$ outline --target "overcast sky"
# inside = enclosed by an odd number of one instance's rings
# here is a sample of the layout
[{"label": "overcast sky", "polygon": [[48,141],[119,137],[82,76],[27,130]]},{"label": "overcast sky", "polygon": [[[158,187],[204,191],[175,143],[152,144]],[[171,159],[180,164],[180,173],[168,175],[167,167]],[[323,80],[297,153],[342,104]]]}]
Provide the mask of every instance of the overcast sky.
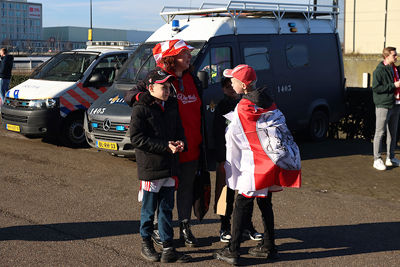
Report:
[{"label": "overcast sky", "polygon": [[[185,6],[198,7],[205,1],[201,0],[92,0],[93,14],[92,24],[94,28],[134,29],[137,30],[154,30],[165,23],[159,14],[163,6]],[[42,3],[43,9],[43,27],[58,26],[73,26],[90,27],[90,0],[28,0],[28,2],[37,2]],[[308,3],[310,0],[281,0],[277,2],[292,3]],[[228,3],[228,0],[209,0],[204,2],[223,3]],[[332,0],[317,0],[320,4],[332,3]],[[276,2],[276,0],[251,0],[258,2]]]}]

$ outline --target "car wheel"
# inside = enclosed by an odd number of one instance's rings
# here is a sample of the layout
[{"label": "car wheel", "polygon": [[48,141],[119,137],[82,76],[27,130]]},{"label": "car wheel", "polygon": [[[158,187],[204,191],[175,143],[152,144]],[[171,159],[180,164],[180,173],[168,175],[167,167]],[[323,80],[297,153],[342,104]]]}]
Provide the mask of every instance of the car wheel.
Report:
[{"label": "car wheel", "polygon": [[328,131],[329,125],[329,120],[328,115],[324,112],[320,110],[318,110],[313,112],[310,122],[309,127],[309,135],[312,141],[321,141],[325,139]]},{"label": "car wheel", "polygon": [[87,144],[86,140],[85,133],[83,125],[83,118],[79,118],[78,116],[74,116],[72,117],[67,119],[64,125],[63,130],[63,140],[65,145],[72,147],[81,147]]}]

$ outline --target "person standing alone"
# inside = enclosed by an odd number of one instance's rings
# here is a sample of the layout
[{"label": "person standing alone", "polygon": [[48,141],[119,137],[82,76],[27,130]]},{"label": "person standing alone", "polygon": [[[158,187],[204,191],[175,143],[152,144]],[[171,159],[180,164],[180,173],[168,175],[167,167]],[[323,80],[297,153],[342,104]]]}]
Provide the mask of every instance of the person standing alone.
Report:
[{"label": "person standing alone", "polygon": [[[396,144],[396,135],[400,112],[400,91],[399,70],[394,64],[397,60],[397,53],[395,47],[385,47],[382,53],[384,60],[380,62],[373,73],[373,84],[372,82],[373,100],[375,105],[376,121],[376,126],[373,144],[373,150],[374,160],[373,167],[378,170],[386,170],[386,166],[400,166],[400,161],[395,158],[394,152]],[[382,138],[386,131],[386,141],[387,151],[386,162],[384,163],[381,157],[381,152]]]},{"label": "person standing alone", "polygon": [[7,49],[5,48],[1,48],[0,51],[1,62],[0,63],[0,78],[1,96],[1,100],[4,101],[5,95],[9,88],[10,81],[13,64],[14,59],[12,55],[9,55]]}]

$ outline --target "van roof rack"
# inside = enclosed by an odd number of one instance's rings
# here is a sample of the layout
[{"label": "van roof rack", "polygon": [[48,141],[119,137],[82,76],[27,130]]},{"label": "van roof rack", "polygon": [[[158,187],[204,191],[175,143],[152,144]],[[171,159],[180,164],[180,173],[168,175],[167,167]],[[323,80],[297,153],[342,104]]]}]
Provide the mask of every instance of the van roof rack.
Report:
[{"label": "van roof rack", "polygon": [[161,10],[160,14],[166,23],[170,23],[177,16],[197,16],[231,16],[234,21],[234,27],[236,30],[236,21],[238,17],[253,18],[275,18],[280,22],[282,18],[305,18],[309,23],[311,19],[315,19],[322,16],[331,18],[336,24],[336,18],[339,13],[339,7],[336,5],[303,4],[291,3],[268,2],[240,1],[231,0],[227,4],[203,2],[199,8],[172,6],[166,6]]},{"label": "van roof rack", "polygon": [[92,48],[99,47],[104,48],[102,47],[125,49],[133,49],[137,47],[138,45],[139,44],[135,44],[128,41],[87,41],[86,44],[89,49],[89,47]]}]

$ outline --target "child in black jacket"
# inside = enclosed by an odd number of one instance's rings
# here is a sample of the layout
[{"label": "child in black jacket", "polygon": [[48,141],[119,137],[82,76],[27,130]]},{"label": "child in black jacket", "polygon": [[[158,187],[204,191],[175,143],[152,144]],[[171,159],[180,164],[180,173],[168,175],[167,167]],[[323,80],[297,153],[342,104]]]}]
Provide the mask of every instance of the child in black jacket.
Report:
[{"label": "child in black jacket", "polygon": [[185,146],[185,137],[178,110],[178,104],[176,99],[169,96],[172,76],[160,70],[152,70],[148,75],[145,81],[147,85],[148,92],[142,94],[149,94],[146,102],[136,101],[133,106],[130,127],[131,142],[135,148],[138,176],[141,181],[141,190],[139,196],[142,201],[140,231],[143,240],[141,255],[149,261],[160,261],[160,256],[155,250],[151,238],[153,230],[153,222],[156,209],[158,209],[158,228],[163,246],[161,257],[161,262],[186,262],[190,260],[189,256],[176,252],[172,244],[173,237],[172,212],[174,205],[174,191],[177,186],[178,153],[183,151]]}]

